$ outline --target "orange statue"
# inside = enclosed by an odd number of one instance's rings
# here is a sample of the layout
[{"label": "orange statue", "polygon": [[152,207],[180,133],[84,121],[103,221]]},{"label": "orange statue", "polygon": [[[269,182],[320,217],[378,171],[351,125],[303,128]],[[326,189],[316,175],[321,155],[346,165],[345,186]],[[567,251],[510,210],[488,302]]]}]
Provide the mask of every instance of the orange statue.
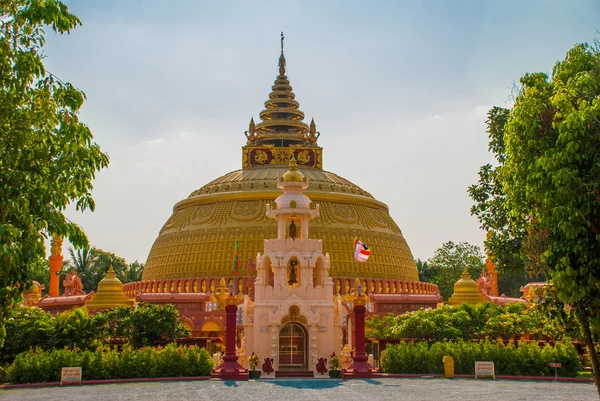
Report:
[{"label": "orange statue", "polygon": [[63,296],[77,295],[81,295],[85,294],[81,280],[78,276],[76,270],[73,268],[66,276],[63,282],[64,289]]}]

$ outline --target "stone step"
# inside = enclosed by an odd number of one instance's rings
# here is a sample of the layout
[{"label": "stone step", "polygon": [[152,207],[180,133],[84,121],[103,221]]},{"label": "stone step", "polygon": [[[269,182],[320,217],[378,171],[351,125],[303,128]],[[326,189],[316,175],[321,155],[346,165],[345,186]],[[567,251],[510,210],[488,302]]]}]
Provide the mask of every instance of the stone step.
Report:
[{"label": "stone step", "polygon": [[288,377],[292,378],[303,377],[311,377],[311,379],[314,375],[312,371],[295,371],[292,370],[288,371],[276,371],[275,373],[275,377],[279,378],[280,377]]}]

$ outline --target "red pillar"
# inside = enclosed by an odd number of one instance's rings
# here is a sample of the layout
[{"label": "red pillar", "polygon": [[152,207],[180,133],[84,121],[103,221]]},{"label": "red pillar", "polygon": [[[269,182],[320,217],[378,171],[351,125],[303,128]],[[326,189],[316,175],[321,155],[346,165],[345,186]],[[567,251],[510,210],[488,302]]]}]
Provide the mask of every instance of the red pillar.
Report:
[{"label": "red pillar", "polygon": [[359,378],[372,377],[374,369],[372,365],[368,363],[368,357],[365,351],[365,314],[366,310],[365,306],[366,300],[363,298],[355,298],[355,305],[353,309],[354,313],[354,327],[355,331],[354,335],[355,347],[355,352],[353,358],[353,363],[348,367],[344,373],[344,377],[352,378],[353,377]]},{"label": "red pillar", "polygon": [[238,361],[238,357],[236,353],[236,314],[238,309],[237,304],[237,300],[235,298],[227,300],[227,305],[225,306],[226,316],[226,350],[222,364],[214,371],[222,380],[248,380],[248,373]]}]

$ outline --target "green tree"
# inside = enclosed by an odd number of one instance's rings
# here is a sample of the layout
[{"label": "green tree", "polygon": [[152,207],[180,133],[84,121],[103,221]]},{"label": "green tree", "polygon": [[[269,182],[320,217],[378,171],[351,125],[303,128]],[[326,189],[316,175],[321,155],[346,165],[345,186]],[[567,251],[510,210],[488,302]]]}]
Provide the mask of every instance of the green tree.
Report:
[{"label": "green tree", "polygon": [[[497,149],[489,146],[499,160],[499,165],[493,169],[498,185],[490,198],[483,189],[482,181],[474,187],[475,212],[485,228],[491,230],[492,234],[486,244],[493,252],[495,261],[503,267],[525,265],[531,273],[544,272],[552,282],[554,296],[564,304],[568,304],[581,327],[591,361],[597,389],[600,395],[600,373],[597,353],[593,345],[595,334],[593,330],[600,315],[600,150],[600,54],[598,46],[580,44],[569,50],[564,60],[557,62],[550,77],[543,73],[527,73],[520,79],[521,87],[513,107],[503,112],[501,118],[492,109],[487,127],[496,127],[501,132],[496,138],[490,134],[492,141],[500,139],[502,146]],[[502,212],[488,215],[491,198]]]},{"label": "green tree", "polygon": [[95,320],[89,315],[89,311],[84,307],[79,307],[57,314],[55,318],[55,331],[52,343],[54,348],[75,347],[82,349],[92,349],[100,344],[103,332],[100,327],[95,324]]},{"label": "green tree", "polygon": [[106,331],[105,335],[109,338],[120,338],[130,343],[133,347],[138,348],[144,346],[150,346],[158,343],[171,341],[180,338],[190,336],[190,331],[184,327],[180,319],[179,311],[172,304],[160,305],[141,303],[136,308],[130,307],[120,307],[108,311],[102,312],[95,317],[95,325],[99,327],[104,327]]},{"label": "green tree", "polygon": [[136,260],[136,261],[130,264],[124,269],[119,272],[117,276],[123,283],[127,283],[141,281],[143,271],[145,264],[140,262]]},{"label": "green tree", "polygon": [[472,245],[465,242],[459,243],[448,241],[435,251],[434,256],[427,261],[430,270],[437,272],[431,279],[431,282],[437,285],[443,298],[446,300],[451,296],[454,290],[454,284],[459,280],[464,269],[467,268],[474,279],[478,278],[485,265],[483,261],[484,256],[478,246]]},{"label": "green tree", "polygon": [[111,252],[105,251],[96,247],[95,252],[95,256],[94,267],[97,272],[100,280],[102,279],[108,270],[111,265],[117,274],[127,269],[128,266],[124,258],[118,256]]},{"label": "green tree", "polygon": [[97,272],[95,269],[95,264],[96,256],[94,247],[89,247],[85,246],[75,250],[69,247],[69,253],[71,257],[71,263],[76,270],[83,284],[84,291],[88,292],[96,290],[98,281]]},{"label": "green tree", "polygon": [[97,171],[108,165],[108,158],[94,142],[90,129],[79,120],[78,113],[85,99],[84,93],[46,71],[43,64],[45,37],[44,28],[48,27],[60,34],[68,33],[82,22],[70,12],[66,5],[58,0],[13,0],[0,2],[0,124],[2,131],[0,138],[0,246],[0,264],[2,271],[0,278],[0,345],[4,342],[5,332],[4,328],[10,306],[16,302],[31,279],[28,266],[45,257],[44,242],[49,232],[67,238],[76,246],[86,245],[87,239],[82,230],[62,214],[70,203],[75,203],[77,210],[95,209],[91,194],[92,181]]},{"label": "green tree", "polygon": [[3,346],[0,349],[2,356],[2,360],[6,362],[11,362],[17,354],[28,350],[31,348],[40,347],[44,349],[49,349],[52,345],[52,341],[54,334],[54,324],[51,314],[36,307],[19,307],[10,310],[6,325],[7,336]]},{"label": "green tree", "polygon": [[436,276],[439,272],[437,268],[433,268],[429,265],[428,261],[422,261],[419,257],[415,262],[419,276],[419,281],[424,282],[431,282],[432,278]]}]

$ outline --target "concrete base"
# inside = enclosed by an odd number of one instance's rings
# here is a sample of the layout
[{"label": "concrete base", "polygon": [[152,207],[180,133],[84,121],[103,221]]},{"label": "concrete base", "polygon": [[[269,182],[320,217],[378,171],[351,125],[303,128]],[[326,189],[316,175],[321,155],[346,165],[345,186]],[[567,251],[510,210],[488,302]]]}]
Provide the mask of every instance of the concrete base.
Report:
[{"label": "concrete base", "polygon": [[242,365],[237,362],[238,357],[234,355],[235,359],[230,356],[226,355],[223,358],[224,360],[222,364],[214,371],[216,376],[224,380],[248,380],[248,372]]},{"label": "concrete base", "polygon": [[367,363],[366,354],[364,359],[359,356],[354,356],[354,362],[349,365],[347,369],[343,373],[343,378],[366,378],[373,377],[373,374],[375,371],[374,367],[369,363]]}]

